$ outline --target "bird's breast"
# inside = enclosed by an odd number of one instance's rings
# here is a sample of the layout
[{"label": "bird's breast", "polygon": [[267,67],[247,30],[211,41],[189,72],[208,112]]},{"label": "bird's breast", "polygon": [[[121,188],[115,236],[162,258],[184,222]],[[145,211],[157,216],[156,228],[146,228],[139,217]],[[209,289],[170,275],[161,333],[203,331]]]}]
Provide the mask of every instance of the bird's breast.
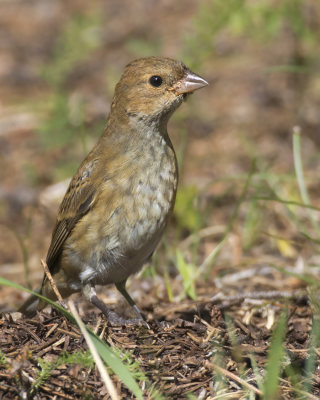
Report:
[{"label": "bird's breast", "polygon": [[128,181],[128,191],[124,190],[123,208],[124,206],[123,215],[125,221],[124,228],[120,233],[123,238],[123,242],[130,248],[137,249],[146,247],[146,252],[152,253],[162,234],[169,215],[174,205],[177,186],[178,177],[175,154],[172,148],[171,148],[162,137],[154,143],[148,143],[148,146],[143,147],[140,155],[136,158],[134,167],[132,165],[132,174]]}]

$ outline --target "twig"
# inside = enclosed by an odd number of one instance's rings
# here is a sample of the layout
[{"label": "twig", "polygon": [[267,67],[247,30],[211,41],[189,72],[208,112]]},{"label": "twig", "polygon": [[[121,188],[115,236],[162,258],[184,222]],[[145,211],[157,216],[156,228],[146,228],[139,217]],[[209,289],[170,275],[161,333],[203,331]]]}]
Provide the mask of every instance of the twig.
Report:
[{"label": "twig", "polygon": [[108,392],[112,400],[120,400],[115,387],[96,349],[88,333],[86,328],[79,315],[73,302],[74,301],[68,300],[69,309],[70,309],[80,329],[80,330],[86,341],[93,358]]},{"label": "twig", "polygon": [[270,265],[258,264],[251,268],[238,271],[237,272],[228,274],[220,278],[216,278],[215,281],[216,286],[221,287],[221,283],[228,283],[228,284],[237,282],[241,279],[248,279],[254,276],[259,275],[265,275],[270,274],[275,271],[274,270]]},{"label": "twig", "polygon": [[[317,400],[320,398],[317,396],[315,396],[309,392],[307,392],[303,390],[301,390],[296,387],[295,386],[294,390],[298,395],[298,393],[304,396],[302,397],[304,398],[312,400]],[[282,378],[280,378],[280,382],[283,382],[285,384],[289,384],[287,383],[289,382]]]},{"label": "twig", "polygon": [[62,304],[64,303],[63,299],[59,291],[54,282],[53,278],[45,261],[41,259],[41,263],[42,265],[46,276],[49,281],[52,288],[59,302]]},{"label": "twig", "polygon": [[274,290],[272,291],[258,291],[238,294],[231,296],[225,296],[220,292],[211,298],[210,301],[213,304],[217,304],[223,302],[236,302],[234,301],[240,302],[249,299],[278,299],[276,298],[288,299],[292,298],[297,299],[301,299],[308,298],[306,291],[296,291],[292,292],[288,291],[278,291]]},{"label": "twig", "polygon": [[261,397],[262,393],[259,389],[245,381],[245,380],[239,377],[233,373],[217,365],[206,360],[204,364],[207,369],[212,369],[216,370],[222,374],[229,377],[231,379],[243,386],[253,391]]}]

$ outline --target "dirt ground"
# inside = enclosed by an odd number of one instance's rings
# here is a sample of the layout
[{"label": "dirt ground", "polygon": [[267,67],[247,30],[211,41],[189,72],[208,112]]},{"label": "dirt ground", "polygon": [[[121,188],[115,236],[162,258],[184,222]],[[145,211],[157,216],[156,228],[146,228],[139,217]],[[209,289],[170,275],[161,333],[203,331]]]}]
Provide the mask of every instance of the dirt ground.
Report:
[{"label": "dirt ground", "polygon": [[[114,87],[124,66],[132,59],[147,55],[163,55],[183,60],[210,83],[209,87],[193,95],[172,118],[168,128],[178,155],[181,174],[178,203],[164,239],[150,266],[129,281],[129,291],[145,315],[150,327],[111,327],[100,313],[78,296],[76,302],[83,320],[110,345],[130,354],[145,376],[139,382],[146,398],[152,398],[155,389],[166,398],[183,399],[192,394],[197,398],[253,399],[262,397],[256,377],[264,375],[272,333],[281,315],[286,311],[287,325],[284,347],[292,370],[303,371],[310,354],[310,336],[317,311],[310,298],[316,296],[319,279],[319,212],[270,200],[275,198],[301,202],[294,166],[292,139],[293,126],[301,128],[301,149],[306,183],[312,206],[320,208],[320,167],[319,60],[313,60],[311,72],[297,73],[276,67],[290,64],[298,56],[303,60],[309,48],[298,48],[289,28],[283,29],[277,38],[263,43],[223,31],[210,40],[197,34],[201,12],[210,2],[131,1],[73,0],[2,0],[0,8],[0,276],[25,286],[38,287],[43,275],[40,259],[45,257],[57,211],[68,180],[101,132],[110,104]],[[109,399],[96,368],[62,364],[32,392],[32,386],[39,373],[39,359],[52,362],[64,351],[70,353],[87,347],[78,329],[55,311],[44,311],[31,320],[14,313],[27,295],[17,290],[0,286],[0,399]],[[292,382],[284,372],[276,399],[320,398],[319,364],[317,359],[309,396],[294,391]],[[130,313],[126,304],[112,287],[100,288],[101,298],[120,314]],[[189,293],[177,268],[177,251],[182,254],[193,275],[202,274],[193,280],[196,297]],[[130,391],[113,376],[121,398],[132,398]],[[214,251],[223,239],[223,247],[213,259]],[[320,15],[319,7],[314,7],[314,18]],[[210,43],[213,49],[200,51]],[[254,159],[253,174],[248,175]]]}]

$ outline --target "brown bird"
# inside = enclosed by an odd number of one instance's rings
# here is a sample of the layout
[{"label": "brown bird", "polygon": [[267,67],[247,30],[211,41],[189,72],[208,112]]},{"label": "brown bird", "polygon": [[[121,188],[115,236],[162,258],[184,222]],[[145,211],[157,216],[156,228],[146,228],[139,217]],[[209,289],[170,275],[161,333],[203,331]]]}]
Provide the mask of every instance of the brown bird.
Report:
[{"label": "brown bird", "polygon": [[[104,132],[97,143],[82,163],[70,183],[60,207],[46,261],[58,289],[63,298],[81,290],[87,299],[101,310],[112,324],[129,323],[133,320],[125,320],[110,311],[97,296],[94,286],[113,283],[137,313],[138,320],[142,320],[141,312],[126,290],[125,285],[129,276],[139,271],[143,265],[150,259],[162,235],[175,202],[178,179],[177,161],[173,147],[167,132],[167,123],[173,113],[190,93],[209,84],[205,80],[192,72],[181,62],[167,58],[150,57],[136,60],[127,65],[121,78],[117,85]],[[31,296],[19,310],[30,317],[46,305],[35,296]],[[39,292],[50,299],[57,299],[48,280],[45,275]]]}]

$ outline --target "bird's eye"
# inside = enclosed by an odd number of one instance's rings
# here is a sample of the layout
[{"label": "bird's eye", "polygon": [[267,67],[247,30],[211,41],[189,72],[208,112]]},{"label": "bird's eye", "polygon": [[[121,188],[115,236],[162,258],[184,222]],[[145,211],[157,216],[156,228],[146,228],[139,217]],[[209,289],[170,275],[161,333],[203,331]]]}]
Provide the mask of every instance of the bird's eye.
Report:
[{"label": "bird's eye", "polygon": [[162,85],[163,81],[163,79],[159,76],[155,75],[150,77],[149,82],[152,86],[156,87],[160,87]]}]

